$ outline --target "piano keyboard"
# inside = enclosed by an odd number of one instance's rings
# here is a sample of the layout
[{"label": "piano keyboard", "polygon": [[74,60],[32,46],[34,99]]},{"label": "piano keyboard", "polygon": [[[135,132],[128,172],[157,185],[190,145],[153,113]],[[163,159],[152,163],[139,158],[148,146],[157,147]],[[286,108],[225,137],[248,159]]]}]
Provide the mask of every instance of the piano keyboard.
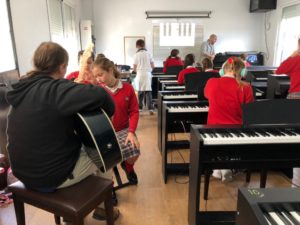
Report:
[{"label": "piano keyboard", "polygon": [[256,77],[255,79],[258,81],[267,81],[269,79],[266,77]]},{"label": "piano keyboard", "polygon": [[299,203],[295,204],[296,203],[260,203],[259,206],[263,213],[264,217],[269,225],[298,225],[300,224],[300,220]]},{"label": "piano keyboard", "polygon": [[177,83],[177,80],[161,80],[158,82],[163,83]]},{"label": "piano keyboard", "polygon": [[168,90],[181,89],[185,89],[185,86],[183,85],[179,85],[175,86],[166,86],[165,89]]},{"label": "piano keyboard", "polygon": [[[300,190],[297,188],[262,188],[258,189],[248,188],[240,188],[238,192],[238,201],[236,221],[236,225],[300,225]],[[282,156],[283,160],[287,160],[288,159]],[[270,150],[275,149],[275,147],[270,149]],[[277,166],[280,168],[280,165]]]},{"label": "piano keyboard", "polygon": [[291,128],[287,129],[283,128],[234,128],[224,129],[199,129],[200,136],[201,136],[205,145],[221,145],[244,144],[266,144],[287,143],[300,143],[300,128]]},{"label": "piano keyboard", "polygon": [[176,75],[167,75],[163,73],[159,74],[153,74],[153,77],[162,78],[175,78],[178,76]]},{"label": "piano keyboard", "polygon": [[171,113],[178,113],[195,112],[208,112],[209,107],[208,106],[204,106],[187,105],[183,106],[168,106],[168,112]]},{"label": "piano keyboard", "polygon": [[194,99],[192,98],[196,99],[198,98],[197,94],[180,94],[182,95],[178,94],[171,94],[169,95],[164,95],[163,98],[164,100],[173,99]]}]

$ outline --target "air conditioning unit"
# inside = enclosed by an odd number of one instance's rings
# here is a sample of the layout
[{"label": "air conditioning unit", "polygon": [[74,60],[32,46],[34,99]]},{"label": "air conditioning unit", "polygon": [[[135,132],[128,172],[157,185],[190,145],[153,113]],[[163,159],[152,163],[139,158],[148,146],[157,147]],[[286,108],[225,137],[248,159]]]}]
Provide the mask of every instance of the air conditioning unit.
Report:
[{"label": "air conditioning unit", "polygon": [[92,21],[90,20],[81,20],[80,23],[80,32],[81,48],[83,51],[88,45],[88,44],[92,42]]}]

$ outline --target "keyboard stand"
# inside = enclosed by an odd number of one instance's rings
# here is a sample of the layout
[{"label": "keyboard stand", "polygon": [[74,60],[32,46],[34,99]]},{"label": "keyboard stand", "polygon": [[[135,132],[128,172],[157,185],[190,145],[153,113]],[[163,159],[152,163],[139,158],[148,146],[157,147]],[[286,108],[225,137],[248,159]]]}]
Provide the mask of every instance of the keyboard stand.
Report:
[{"label": "keyboard stand", "polygon": [[[189,183],[188,208],[188,221],[189,225],[215,225],[220,224],[234,225],[235,223],[236,211],[200,211],[200,200],[201,178],[202,171],[210,171],[214,169],[242,169],[247,168],[251,170],[254,169],[266,170],[272,168],[287,168],[300,167],[300,160],[299,151],[300,143],[265,144],[254,144],[248,145],[244,144],[212,145],[208,146],[203,144],[203,141],[199,134],[199,129],[208,127],[213,128],[229,127],[231,126],[195,125],[191,125],[191,138],[190,147],[191,151],[190,160]],[[215,160],[217,157],[221,157],[221,160]],[[236,158],[236,160],[231,160],[229,159]],[[231,127],[239,127],[233,125]]]},{"label": "keyboard stand", "polygon": [[114,191],[116,191],[123,188],[131,185],[136,185],[129,182],[123,183],[120,176],[117,166],[116,165],[113,169],[113,170],[115,177],[115,178],[117,182],[117,186],[114,186]]}]

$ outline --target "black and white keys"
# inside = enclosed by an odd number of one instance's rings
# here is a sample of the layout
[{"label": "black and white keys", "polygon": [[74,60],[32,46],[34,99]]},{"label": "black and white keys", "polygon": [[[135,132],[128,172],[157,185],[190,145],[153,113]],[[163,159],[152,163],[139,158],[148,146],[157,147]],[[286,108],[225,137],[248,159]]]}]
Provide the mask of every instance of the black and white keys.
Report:
[{"label": "black and white keys", "polygon": [[259,204],[259,206],[263,213],[264,217],[266,220],[268,224],[275,225],[300,225],[299,203],[281,203],[277,202],[279,203],[263,203]]},{"label": "black and white keys", "polygon": [[208,112],[209,107],[206,105],[191,105],[187,104],[185,105],[174,105],[168,106],[168,112],[171,113],[179,113],[196,112]]},{"label": "black and white keys", "polygon": [[168,94],[163,96],[163,100],[178,99],[196,99],[198,98],[197,94]]},{"label": "black and white keys", "polygon": [[300,143],[300,128],[230,128],[228,129],[199,129],[200,136],[201,136],[205,145],[222,145],[243,144],[265,144],[288,143]]}]

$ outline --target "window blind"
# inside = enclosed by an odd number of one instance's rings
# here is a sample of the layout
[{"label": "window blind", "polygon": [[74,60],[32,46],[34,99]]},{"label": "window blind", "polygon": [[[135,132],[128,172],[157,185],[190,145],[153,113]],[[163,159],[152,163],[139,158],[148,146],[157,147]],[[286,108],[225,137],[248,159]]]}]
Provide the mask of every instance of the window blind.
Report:
[{"label": "window blind", "polygon": [[49,22],[51,38],[52,41],[60,43],[63,41],[64,36],[64,32],[63,21],[61,0],[47,0],[48,4],[48,10]]},{"label": "window blind", "polygon": [[284,20],[285,19],[296,17],[300,17],[300,4],[296,4],[298,5],[294,5],[283,8],[283,12],[282,16]]}]

